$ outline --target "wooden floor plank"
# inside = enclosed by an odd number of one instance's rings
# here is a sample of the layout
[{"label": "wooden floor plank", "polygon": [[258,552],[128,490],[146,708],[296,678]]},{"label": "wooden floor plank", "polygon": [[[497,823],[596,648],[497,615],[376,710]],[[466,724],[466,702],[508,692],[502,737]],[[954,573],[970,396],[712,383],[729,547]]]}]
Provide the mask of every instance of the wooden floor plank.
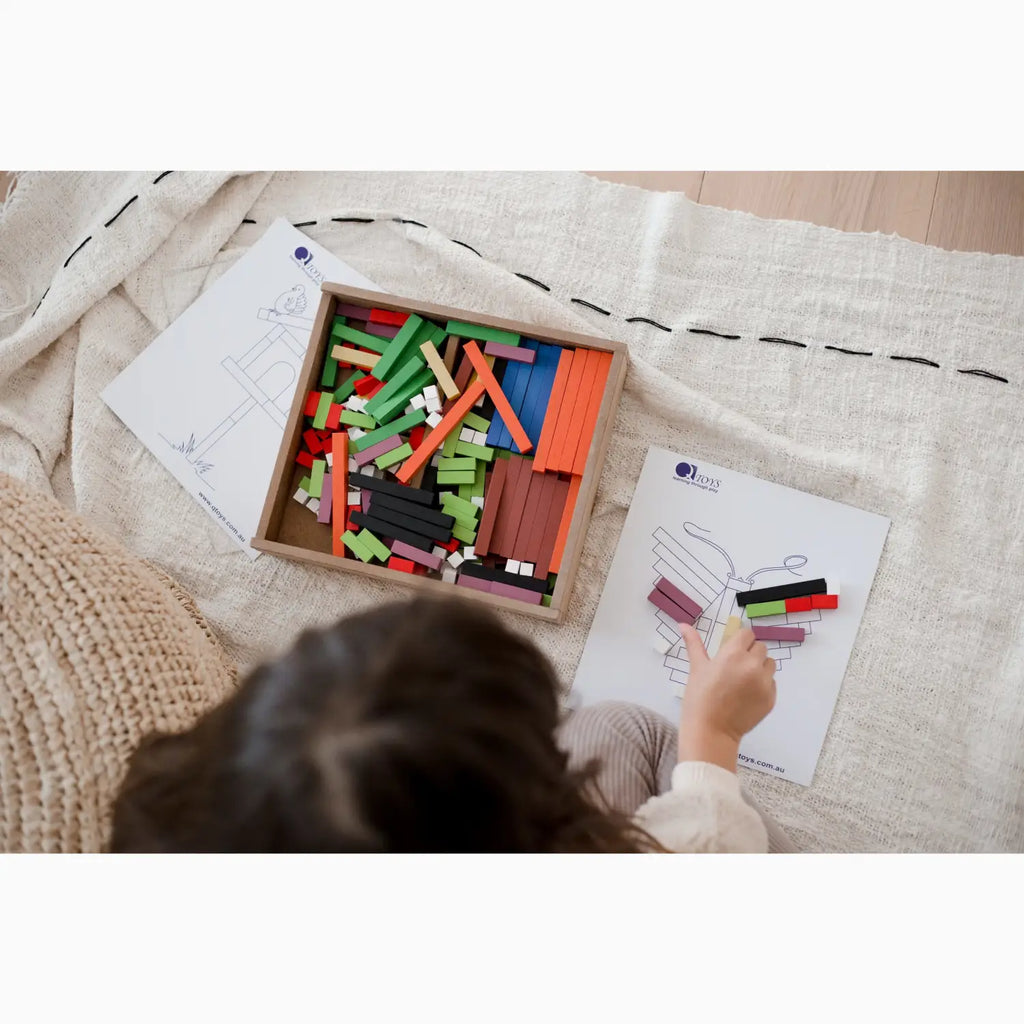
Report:
[{"label": "wooden floor plank", "polygon": [[1024,172],[973,172],[943,172],[939,173],[933,212],[926,242],[944,249],[1024,255]]},{"label": "wooden floor plank", "polygon": [[926,241],[931,210],[938,176],[937,172],[725,172],[709,171],[705,173],[699,200],[701,204],[751,212],[761,217],[807,221],[848,231],[882,231],[920,242]]},{"label": "wooden floor plank", "polygon": [[[805,220],[849,231],[882,231],[947,249],[1024,255],[1024,172],[761,172],[683,171],[594,171],[592,176],[660,191],[679,191],[702,204],[747,211],[764,217]],[[11,172],[0,171],[0,201],[5,195]]]}]

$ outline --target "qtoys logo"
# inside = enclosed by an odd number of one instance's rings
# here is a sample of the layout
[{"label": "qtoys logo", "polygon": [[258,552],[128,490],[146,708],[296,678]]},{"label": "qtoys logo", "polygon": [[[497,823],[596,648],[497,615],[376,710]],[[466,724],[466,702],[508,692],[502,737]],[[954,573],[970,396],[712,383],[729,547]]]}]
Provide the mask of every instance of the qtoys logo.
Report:
[{"label": "qtoys logo", "polygon": [[292,259],[299,265],[305,274],[318,284],[321,284],[324,280],[324,276],[315,266],[313,262],[313,255],[306,247],[300,246],[295,249],[292,255]]},{"label": "qtoys logo", "polygon": [[687,484],[716,494],[721,486],[721,480],[700,473],[697,465],[684,462],[679,462],[675,469],[675,478]]}]

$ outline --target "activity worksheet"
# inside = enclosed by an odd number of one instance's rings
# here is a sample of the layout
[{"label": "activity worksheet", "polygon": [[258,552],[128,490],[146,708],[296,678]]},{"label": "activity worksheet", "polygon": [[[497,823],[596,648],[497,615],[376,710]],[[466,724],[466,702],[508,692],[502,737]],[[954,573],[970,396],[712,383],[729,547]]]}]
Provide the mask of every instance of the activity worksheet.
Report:
[{"label": "activity worksheet", "polygon": [[319,302],[323,280],[376,291],[377,286],[280,217],[269,227],[264,236],[145,349],[102,393],[103,400],[251,559],[260,554],[249,543],[257,528]]},{"label": "activity worksheet", "polygon": [[[676,620],[647,599],[659,580],[668,580],[702,609],[695,625],[709,653],[714,656],[729,617],[740,616],[742,626],[799,626],[806,632],[803,641],[773,640],[765,642],[776,663],[777,704],[769,716],[745,737],[740,749],[740,764],[804,785],[810,785],[838,696],[890,524],[884,517],[658,448],[650,448],[645,461],[574,682],[574,698],[582,705],[610,699],[631,701],[647,706],[677,724],[690,665]],[[836,609],[792,611],[749,620],[736,600],[742,592],[825,577],[840,594]]]}]

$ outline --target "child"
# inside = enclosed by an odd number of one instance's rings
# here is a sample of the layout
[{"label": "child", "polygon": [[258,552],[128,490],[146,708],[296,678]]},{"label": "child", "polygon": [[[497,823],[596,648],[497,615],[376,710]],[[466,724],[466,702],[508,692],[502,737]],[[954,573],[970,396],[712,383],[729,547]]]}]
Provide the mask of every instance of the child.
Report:
[{"label": "child", "polygon": [[692,665],[676,752],[674,730],[663,720],[631,705],[610,704],[584,709],[562,724],[553,669],[535,645],[480,607],[457,600],[417,600],[379,608],[302,635],[286,655],[255,670],[232,696],[183,734],[149,736],[134,754],[115,804],[111,849],[116,852],[620,852],[650,850],[764,851],[769,847],[761,816],[742,799],[735,771],[739,738],[769,712],[774,702],[774,664],[747,630],[736,635],[710,660],[692,628],[686,637]]}]

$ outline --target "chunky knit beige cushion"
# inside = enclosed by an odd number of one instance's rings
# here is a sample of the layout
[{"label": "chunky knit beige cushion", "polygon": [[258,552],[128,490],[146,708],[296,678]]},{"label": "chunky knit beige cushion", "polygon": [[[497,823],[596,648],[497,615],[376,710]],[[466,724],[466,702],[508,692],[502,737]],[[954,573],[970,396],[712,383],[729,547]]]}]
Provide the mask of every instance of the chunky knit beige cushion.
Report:
[{"label": "chunky knit beige cushion", "polygon": [[111,804],[131,753],[141,738],[151,730],[176,731],[188,727],[201,713],[222,700],[234,687],[235,671],[189,595],[167,575],[135,557],[47,496],[0,474],[0,850],[36,852],[100,851],[107,842]]}]

